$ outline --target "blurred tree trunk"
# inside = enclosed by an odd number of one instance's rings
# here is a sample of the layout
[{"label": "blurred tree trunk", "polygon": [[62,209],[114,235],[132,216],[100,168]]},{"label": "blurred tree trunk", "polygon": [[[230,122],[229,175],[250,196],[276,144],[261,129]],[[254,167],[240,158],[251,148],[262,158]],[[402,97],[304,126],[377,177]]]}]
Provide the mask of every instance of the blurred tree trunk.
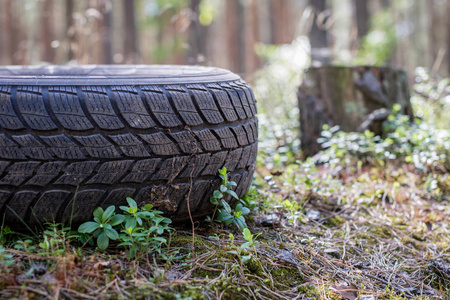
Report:
[{"label": "blurred tree trunk", "polygon": [[246,43],[247,43],[245,59],[246,63],[246,70],[247,74],[252,74],[256,71],[259,66],[259,59],[255,51],[255,44],[259,41],[258,22],[259,24],[258,15],[258,5],[257,0],[251,0],[251,2],[247,2],[247,10],[250,12],[247,14],[245,28]]},{"label": "blurred tree trunk", "polygon": [[73,0],[66,0],[65,3],[66,13],[65,11],[66,21],[66,26],[67,48],[67,61],[70,61],[74,59],[74,54],[73,49],[75,38],[75,28],[73,22],[74,5]]},{"label": "blurred tree trunk", "polygon": [[430,53],[432,57],[436,58],[438,54],[439,45],[438,41],[439,39],[439,35],[437,29],[436,31],[437,25],[437,24],[440,20],[436,10],[435,0],[431,0],[428,5],[429,23],[429,31],[430,41],[429,45],[430,49]]},{"label": "blurred tree trunk", "polygon": [[326,29],[322,26],[324,20],[323,13],[326,9],[326,0],[309,0],[309,4],[313,9],[314,15],[313,22],[309,36],[311,47],[311,54],[313,63],[318,62],[322,64],[329,64],[328,43],[328,34]]},{"label": "blurred tree trunk", "polygon": [[20,44],[22,35],[20,31],[21,31],[21,25],[20,20],[17,16],[17,11],[14,7],[14,4],[12,0],[3,0],[3,5],[1,11],[4,12],[3,16],[4,18],[2,24],[2,30],[4,34],[4,39],[2,42],[2,50],[5,54],[7,63],[10,64],[21,64],[22,62],[23,55],[20,50]]},{"label": "blurred tree trunk", "polygon": [[208,27],[201,25],[199,19],[200,11],[199,7],[201,0],[190,0],[190,14],[191,16],[189,30],[189,43],[188,60],[189,64],[201,63],[201,56],[206,57],[206,44],[208,31]]},{"label": "blurred tree trunk", "polygon": [[53,30],[53,0],[43,0],[40,4],[41,8],[40,13],[41,32],[40,36],[41,46],[41,60],[43,61],[52,63],[54,60],[54,48],[52,48],[51,43],[53,40],[54,35]]},{"label": "blurred tree trunk", "polygon": [[449,76],[450,74],[450,1],[447,1],[447,17],[446,21],[447,25],[446,24],[447,32],[447,51],[446,55],[447,59],[447,76]]},{"label": "blurred tree trunk", "polygon": [[368,6],[368,0],[353,0],[355,12],[357,31],[358,40],[361,41],[362,38],[368,33],[369,27],[369,22],[370,16]]},{"label": "blurred tree trunk", "polygon": [[245,39],[244,32],[245,28],[244,15],[244,8],[240,0],[228,0],[226,7],[226,36],[228,48],[228,58],[230,65],[231,70],[238,73],[245,73]]},{"label": "blurred tree trunk", "polygon": [[402,107],[401,113],[413,117],[410,101],[410,92],[406,72],[389,68],[371,67],[343,67],[326,66],[315,68],[311,68],[305,73],[303,83],[298,92],[300,116],[301,145],[304,157],[312,156],[322,149],[317,140],[321,135],[323,125],[333,126],[338,125],[343,131],[363,131],[368,129],[377,134],[382,135],[381,124],[388,116],[393,105],[397,103]]},{"label": "blurred tree trunk", "polygon": [[290,0],[271,0],[270,4],[271,10],[270,19],[271,17],[272,37],[272,43],[277,44],[284,44],[292,42],[292,36],[291,32],[290,32],[292,28],[290,20]]},{"label": "blurred tree trunk", "polygon": [[0,11],[1,17],[1,25],[0,29],[1,33],[0,47],[1,55],[0,59],[2,64],[11,64],[12,62],[11,60],[13,56],[14,52],[14,47],[12,39],[12,17],[11,12],[12,14],[11,0],[6,0],[3,2],[3,6]]},{"label": "blurred tree trunk", "polygon": [[109,64],[113,63],[112,46],[112,41],[113,37],[111,33],[112,23],[112,5],[110,0],[99,0],[97,4],[97,9],[101,14],[101,19],[96,19],[94,27],[97,41],[95,51],[95,63]]},{"label": "blurred tree trunk", "polygon": [[137,39],[135,19],[135,9],[134,0],[123,0],[124,17],[125,25],[124,53],[124,59],[125,63],[134,63],[138,62],[138,52]]}]

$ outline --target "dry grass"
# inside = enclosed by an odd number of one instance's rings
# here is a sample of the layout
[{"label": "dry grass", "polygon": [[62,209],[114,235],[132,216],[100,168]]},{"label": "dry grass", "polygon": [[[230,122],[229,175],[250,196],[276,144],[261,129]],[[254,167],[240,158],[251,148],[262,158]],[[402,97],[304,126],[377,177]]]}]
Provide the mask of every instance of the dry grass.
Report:
[{"label": "dry grass", "polygon": [[[0,298],[43,299],[249,299],[357,299],[448,299],[450,295],[450,204],[450,176],[444,173],[422,174],[407,165],[378,168],[342,169],[338,170],[323,167],[315,172],[303,165],[288,167],[270,178],[268,169],[259,168],[257,173],[259,209],[248,222],[252,234],[261,233],[255,253],[251,247],[242,253],[252,257],[245,262],[238,256],[229,252],[244,242],[242,236],[232,228],[224,228],[217,224],[201,223],[195,229],[194,245],[188,226],[178,228],[170,238],[170,246],[162,251],[167,259],[150,252],[140,260],[127,260],[122,249],[116,248],[103,252],[87,249],[79,250],[79,243],[65,239],[63,255],[44,253],[37,241],[32,243],[36,248],[28,251],[13,249],[13,243],[6,243],[4,254],[12,254],[14,262],[11,267],[0,267]],[[285,200],[297,203],[294,209],[288,210]],[[230,232],[236,237],[233,242],[229,237]]]}]

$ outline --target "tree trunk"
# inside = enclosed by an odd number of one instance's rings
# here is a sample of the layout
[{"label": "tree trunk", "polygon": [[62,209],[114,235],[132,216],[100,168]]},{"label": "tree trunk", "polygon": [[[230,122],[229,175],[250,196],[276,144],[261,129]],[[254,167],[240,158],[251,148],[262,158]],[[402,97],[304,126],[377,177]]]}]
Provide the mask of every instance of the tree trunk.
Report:
[{"label": "tree trunk", "polygon": [[447,75],[450,75],[450,18],[448,17],[450,13],[450,1],[448,1],[447,4],[447,27],[447,54],[446,52],[447,60],[447,67],[448,71]]},{"label": "tree trunk", "polygon": [[192,16],[190,25],[189,30],[189,43],[190,47],[188,53],[188,60],[189,64],[196,64],[204,62],[198,59],[202,56],[207,57],[206,49],[206,45],[208,34],[208,27],[201,25],[199,19],[200,10],[199,9],[200,4],[201,0],[191,0],[190,7],[191,12]]},{"label": "tree trunk", "polygon": [[96,19],[94,24],[95,34],[95,39],[96,44],[94,48],[94,53],[95,63],[100,64],[113,64],[112,44],[112,40],[113,36],[111,32],[112,24],[112,3],[108,0],[101,0],[97,2],[97,10],[102,14],[101,18]]},{"label": "tree trunk", "polygon": [[67,45],[68,43],[67,50],[67,61],[70,61],[74,59],[74,52],[72,48],[73,45],[75,40],[75,30],[73,22],[74,5],[73,0],[66,0],[65,5],[66,11],[65,13],[66,25]]},{"label": "tree trunk", "polygon": [[290,2],[286,0],[271,0],[270,5],[271,3],[271,12],[272,10],[271,19],[271,23],[273,35],[272,38],[272,43],[277,44],[284,44],[291,43],[293,38],[290,31],[292,30],[290,23]]},{"label": "tree trunk", "polygon": [[137,39],[135,19],[135,13],[134,0],[123,0],[124,10],[125,29],[124,52],[124,59],[126,63],[136,63],[138,60],[138,54]]},{"label": "tree trunk", "polygon": [[245,8],[242,4],[240,0],[228,0],[226,6],[226,36],[228,47],[228,60],[230,63],[230,67],[232,71],[241,74],[245,72],[245,38],[243,33],[245,29],[244,16],[244,10]]},{"label": "tree trunk", "polygon": [[341,67],[326,66],[310,69],[305,73],[303,83],[299,90],[298,95],[300,114],[301,145],[304,157],[311,156],[317,153],[321,148],[317,141],[321,133],[324,123],[333,126],[338,125],[343,131],[362,131],[368,129],[380,135],[382,121],[389,113],[393,105],[397,103],[401,105],[403,114],[413,117],[410,101],[410,95],[406,72],[385,67]]},{"label": "tree trunk", "polygon": [[54,60],[54,48],[51,47],[51,43],[54,37],[52,24],[53,26],[53,0],[45,0],[41,2],[41,10],[40,14],[41,22],[41,36],[40,38],[42,47],[41,48],[41,60],[43,61],[52,63]]},{"label": "tree trunk", "polygon": [[369,27],[369,19],[370,17],[368,7],[368,0],[354,0],[354,5],[356,21],[357,29],[357,34],[359,42],[360,42],[363,37],[368,33]]},{"label": "tree trunk", "polygon": [[328,36],[327,31],[323,26],[324,17],[322,19],[323,13],[326,9],[326,0],[310,0],[310,5],[313,9],[314,13],[314,17],[313,22],[309,36],[311,47],[311,58],[313,63],[317,62],[323,64],[327,64],[329,61],[329,54],[327,53],[328,47]]}]

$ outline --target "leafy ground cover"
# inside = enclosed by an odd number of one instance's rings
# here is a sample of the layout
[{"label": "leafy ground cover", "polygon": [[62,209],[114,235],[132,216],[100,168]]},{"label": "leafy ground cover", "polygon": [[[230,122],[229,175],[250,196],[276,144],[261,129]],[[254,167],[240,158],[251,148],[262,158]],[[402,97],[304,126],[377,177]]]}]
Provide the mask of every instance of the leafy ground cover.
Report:
[{"label": "leafy ground cover", "polygon": [[[443,299],[450,297],[449,251],[450,247],[450,181],[448,165],[448,138],[437,139],[435,146],[428,149],[436,158],[416,164],[413,157],[419,146],[404,149],[404,140],[390,141],[396,130],[422,132],[416,126],[403,124],[389,133],[389,137],[376,139],[370,134],[347,134],[325,130],[323,139],[328,148],[315,158],[268,169],[261,154],[252,190],[235,206],[221,203],[225,194],[234,195],[223,169],[220,174],[224,184],[210,200],[219,206],[214,217],[218,222],[207,220],[195,224],[193,236],[189,225],[171,224],[150,207],[139,209],[130,198],[128,207],[121,207],[123,214],[113,215],[111,210],[95,211],[95,221],[82,225],[79,233],[57,225],[46,226],[46,231],[35,237],[13,233],[7,226],[2,229],[0,253],[0,294],[2,298],[55,298],[80,299],[115,298],[182,299],[344,299]],[[243,210],[248,217],[243,223],[239,221]],[[89,241],[90,235],[96,231],[100,233]],[[392,122],[402,117],[392,116]],[[354,144],[362,145],[355,150]],[[104,240],[108,236],[109,246]]]},{"label": "leafy ground cover", "polygon": [[450,299],[450,136],[445,112],[450,102],[448,80],[435,80],[419,69],[417,91],[413,99],[415,112],[420,118],[412,124],[395,112],[384,125],[385,132],[381,138],[369,133],[344,133],[335,128],[325,128],[321,140],[325,150],[306,161],[296,161],[298,142],[295,137],[295,114],[287,123],[271,126],[270,116],[261,114],[261,144],[253,187],[243,199],[235,199],[234,183],[228,181],[226,170],[219,170],[222,183],[210,200],[217,207],[210,217],[191,224],[173,224],[151,206],[140,207],[131,199],[116,215],[111,208],[95,210],[92,221],[71,229],[58,224],[43,224],[45,231],[31,235],[15,233],[7,226],[1,226],[0,267],[0,298],[53,299],[346,299]]}]

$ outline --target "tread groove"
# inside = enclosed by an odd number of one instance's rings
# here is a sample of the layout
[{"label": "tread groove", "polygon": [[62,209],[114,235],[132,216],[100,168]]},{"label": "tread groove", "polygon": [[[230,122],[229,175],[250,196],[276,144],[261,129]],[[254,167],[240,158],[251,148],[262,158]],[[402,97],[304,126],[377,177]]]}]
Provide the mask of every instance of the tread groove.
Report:
[{"label": "tread groove", "polygon": [[254,96],[250,87],[243,82],[235,80],[216,83],[137,85],[130,84],[118,86],[102,85],[46,85],[41,86],[19,85],[0,86],[0,185],[0,222],[4,216],[6,223],[15,224],[19,228],[24,225],[7,209],[7,205],[18,212],[20,217],[35,227],[46,220],[60,222],[67,221],[74,202],[74,225],[89,219],[95,206],[121,205],[127,196],[132,196],[140,203],[151,203],[176,220],[188,220],[186,198],[191,184],[191,210],[194,216],[201,216],[209,213],[209,196],[220,182],[216,171],[225,166],[240,185],[234,190],[242,197],[247,190],[253,175],[257,152],[257,122]]}]

